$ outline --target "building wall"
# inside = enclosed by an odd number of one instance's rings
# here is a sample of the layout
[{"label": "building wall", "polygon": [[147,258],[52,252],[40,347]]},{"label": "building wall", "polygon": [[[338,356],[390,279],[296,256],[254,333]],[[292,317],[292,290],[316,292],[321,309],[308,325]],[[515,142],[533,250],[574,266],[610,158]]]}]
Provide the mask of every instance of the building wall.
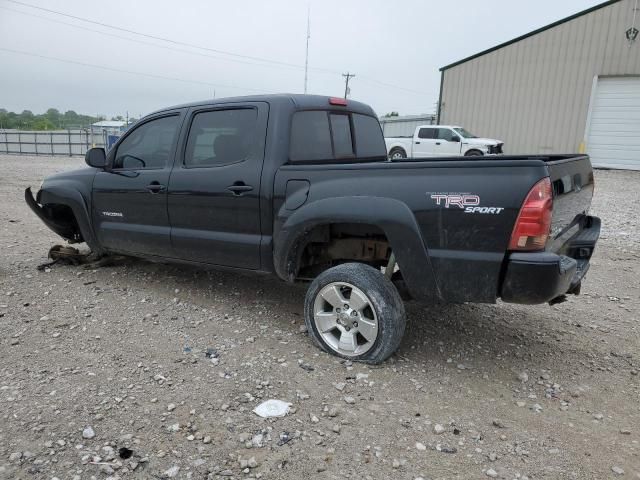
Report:
[{"label": "building wall", "polygon": [[385,137],[391,137],[412,136],[417,126],[428,124],[435,124],[436,116],[435,115],[415,115],[400,117],[383,117],[379,119],[382,127],[383,133]]},{"label": "building wall", "polygon": [[[583,141],[594,76],[640,75],[640,37],[630,47],[624,32],[630,27],[635,0],[621,0],[614,3],[509,45],[443,71],[440,124],[459,124],[479,136],[505,140],[505,153],[578,152]],[[636,28],[640,28],[640,12],[637,12]]]}]

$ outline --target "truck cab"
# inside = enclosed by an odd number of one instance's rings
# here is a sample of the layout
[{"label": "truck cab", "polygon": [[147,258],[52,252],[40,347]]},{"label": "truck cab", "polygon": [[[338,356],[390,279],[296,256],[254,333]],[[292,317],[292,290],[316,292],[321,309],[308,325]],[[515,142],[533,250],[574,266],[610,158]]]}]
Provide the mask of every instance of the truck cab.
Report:
[{"label": "truck cab", "polygon": [[423,158],[445,156],[476,156],[493,155],[502,153],[503,142],[499,140],[486,138],[479,138],[460,126],[440,125],[425,125],[416,127],[414,134],[411,138],[397,137],[385,138],[389,157],[394,160],[410,157],[415,158]]}]

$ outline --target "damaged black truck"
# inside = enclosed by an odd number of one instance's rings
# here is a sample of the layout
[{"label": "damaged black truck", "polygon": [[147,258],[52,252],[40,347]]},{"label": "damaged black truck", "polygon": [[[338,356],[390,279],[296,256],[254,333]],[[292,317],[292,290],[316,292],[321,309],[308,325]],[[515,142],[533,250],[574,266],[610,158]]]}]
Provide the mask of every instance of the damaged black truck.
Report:
[{"label": "damaged black truck", "polygon": [[305,300],[305,319],[310,336],[323,350],[348,359],[379,363],[398,348],[406,326],[402,294],[427,304],[437,302],[506,302],[533,304],[561,301],[567,294],[578,294],[599,234],[601,220],[588,214],[594,187],[593,170],[586,155],[503,156],[470,160],[464,157],[388,160],[380,125],[371,107],[351,100],[309,95],[271,95],[212,100],[169,108],[150,114],[128,130],[108,153],[95,147],[86,153],[87,168],[47,177],[34,198],[29,188],[25,193],[27,203],[51,230],[72,243],[85,242],[95,255],[121,254],[163,261],[274,274],[285,282],[310,281]]}]

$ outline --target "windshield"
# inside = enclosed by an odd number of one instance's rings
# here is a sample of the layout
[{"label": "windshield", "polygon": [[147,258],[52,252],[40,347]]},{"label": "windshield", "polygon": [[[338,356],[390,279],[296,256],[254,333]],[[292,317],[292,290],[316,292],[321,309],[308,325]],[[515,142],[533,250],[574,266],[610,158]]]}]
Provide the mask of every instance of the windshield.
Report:
[{"label": "windshield", "polygon": [[478,137],[465,130],[464,128],[454,128],[454,130],[464,138],[478,138]]}]

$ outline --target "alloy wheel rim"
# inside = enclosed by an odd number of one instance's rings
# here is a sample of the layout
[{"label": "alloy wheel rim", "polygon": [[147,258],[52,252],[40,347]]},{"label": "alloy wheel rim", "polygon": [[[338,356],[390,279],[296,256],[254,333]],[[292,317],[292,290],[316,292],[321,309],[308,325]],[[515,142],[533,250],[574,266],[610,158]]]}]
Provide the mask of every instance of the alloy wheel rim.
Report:
[{"label": "alloy wheel rim", "polygon": [[369,351],[374,345],[378,335],[378,320],[370,298],[361,290],[348,282],[332,282],[321,289],[316,296],[314,303],[313,317],[316,328],[323,340],[331,349],[344,356],[352,357],[359,356]]}]

